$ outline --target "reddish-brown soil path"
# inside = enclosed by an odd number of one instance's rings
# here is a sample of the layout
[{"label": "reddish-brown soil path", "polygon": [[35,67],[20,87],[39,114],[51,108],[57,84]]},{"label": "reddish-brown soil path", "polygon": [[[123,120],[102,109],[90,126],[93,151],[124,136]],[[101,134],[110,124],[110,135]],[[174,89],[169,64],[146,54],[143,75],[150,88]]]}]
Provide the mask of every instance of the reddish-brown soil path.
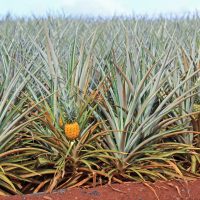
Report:
[{"label": "reddish-brown soil path", "polygon": [[200,179],[196,180],[187,182],[181,181],[172,181],[151,183],[145,184],[147,183],[133,183],[113,184],[112,187],[107,185],[94,188],[86,189],[82,189],[76,188],[57,191],[50,194],[40,193],[36,194],[24,195],[20,196],[20,195],[4,197],[0,197],[0,200],[154,200],[158,199],[163,200],[200,200]]}]

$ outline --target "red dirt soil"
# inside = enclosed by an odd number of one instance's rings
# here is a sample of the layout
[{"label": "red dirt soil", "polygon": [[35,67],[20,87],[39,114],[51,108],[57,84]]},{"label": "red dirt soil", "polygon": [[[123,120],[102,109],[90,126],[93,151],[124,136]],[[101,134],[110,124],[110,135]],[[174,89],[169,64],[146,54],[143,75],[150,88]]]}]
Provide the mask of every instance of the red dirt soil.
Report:
[{"label": "red dirt soil", "polygon": [[154,183],[133,183],[129,182],[121,184],[113,184],[112,187],[107,185],[101,186],[95,188],[85,189],[77,188],[62,190],[57,191],[50,194],[42,193],[33,194],[25,195],[19,195],[3,197],[0,197],[0,200],[158,200],[156,199],[163,200],[200,200],[200,179],[196,180],[187,182],[181,181],[165,181],[161,182],[161,181]]}]

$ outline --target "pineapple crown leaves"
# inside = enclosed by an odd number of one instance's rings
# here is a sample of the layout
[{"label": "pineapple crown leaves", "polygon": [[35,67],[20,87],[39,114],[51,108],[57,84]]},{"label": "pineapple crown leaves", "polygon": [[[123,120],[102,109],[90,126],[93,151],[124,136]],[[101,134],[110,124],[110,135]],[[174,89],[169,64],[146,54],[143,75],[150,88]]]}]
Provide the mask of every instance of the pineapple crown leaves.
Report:
[{"label": "pineapple crown leaves", "polygon": [[70,104],[69,106],[69,103],[66,107],[66,120],[69,122],[75,122],[73,121],[77,120],[77,114],[78,114],[76,105],[74,104]]},{"label": "pineapple crown leaves", "polygon": [[60,113],[62,117],[65,122],[72,123],[76,121],[78,116],[78,110],[74,97],[69,97],[69,95],[66,99],[62,98],[61,97],[60,108],[61,109]]}]

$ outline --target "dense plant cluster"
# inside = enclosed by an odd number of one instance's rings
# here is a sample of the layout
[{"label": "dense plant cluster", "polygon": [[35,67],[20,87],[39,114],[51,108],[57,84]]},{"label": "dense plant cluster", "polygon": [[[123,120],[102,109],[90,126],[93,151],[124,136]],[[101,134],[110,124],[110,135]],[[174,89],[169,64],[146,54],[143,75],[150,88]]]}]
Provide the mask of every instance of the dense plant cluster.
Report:
[{"label": "dense plant cluster", "polygon": [[[120,183],[124,181],[153,181],[160,179],[182,178],[189,180],[199,176],[200,152],[200,115],[199,78],[200,62],[200,21],[198,17],[179,19],[168,19],[160,18],[152,20],[145,18],[115,18],[108,20],[74,19],[62,17],[43,19],[13,19],[9,17],[0,21],[1,28],[0,33],[0,195],[28,193],[34,193],[42,191],[50,192],[57,189],[82,186],[89,187],[103,184]],[[67,137],[65,132],[67,120],[76,124],[77,134]]]}]

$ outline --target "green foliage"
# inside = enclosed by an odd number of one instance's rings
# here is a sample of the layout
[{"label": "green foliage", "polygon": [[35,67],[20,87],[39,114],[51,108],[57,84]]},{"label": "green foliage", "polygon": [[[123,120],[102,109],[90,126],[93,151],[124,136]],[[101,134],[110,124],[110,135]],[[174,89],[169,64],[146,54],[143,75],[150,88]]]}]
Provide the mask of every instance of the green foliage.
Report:
[{"label": "green foliage", "polygon": [[[193,105],[199,93],[199,67],[200,59],[199,48],[200,42],[199,21],[198,17],[182,19],[135,19],[135,18],[103,20],[72,19],[63,17],[54,18],[49,16],[48,19],[9,19],[1,21],[0,44],[0,195],[48,191],[63,188],[87,185],[92,186],[115,182],[120,182],[129,180],[138,181],[178,178],[192,179],[199,176],[199,141],[200,121],[194,117],[199,111],[193,113]],[[67,114],[71,116],[71,122],[76,118],[81,130],[81,137],[74,141],[68,141],[59,122],[60,115],[64,119]],[[77,108],[77,112],[72,114],[73,108]]]}]

